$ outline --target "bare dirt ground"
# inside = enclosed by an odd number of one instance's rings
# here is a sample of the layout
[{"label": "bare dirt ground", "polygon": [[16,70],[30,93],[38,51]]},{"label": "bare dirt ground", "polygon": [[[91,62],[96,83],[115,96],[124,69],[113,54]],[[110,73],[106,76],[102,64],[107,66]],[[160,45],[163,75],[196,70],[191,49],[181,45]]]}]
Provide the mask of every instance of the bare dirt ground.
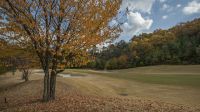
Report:
[{"label": "bare dirt ground", "polygon": [[[10,72],[5,75],[0,75],[0,111],[4,112],[19,112],[17,111],[26,112],[33,112],[44,111],[48,112],[52,111],[63,112],[117,112],[173,112],[200,112],[199,108],[189,106],[181,105],[146,99],[127,97],[112,95],[101,95],[89,94],[92,92],[84,92],[84,90],[79,89],[74,82],[75,78],[74,79],[58,77],[57,80],[56,96],[57,96],[56,100],[51,102],[45,103],[41,101],[43,82],[42,84],[43,79],[41,75],[35,74],[31,75],[29,82],[24,82],[20,79],[21,77],[19,72],[13,76]],[[7,99],[7,103],[5,103],[5,98]],[[96,76],[92,76],[88,78],[95,77]],[[88,84],[89,87],[93,87],[91,86]],[[102,92],[104,89],[102,87]],[[82,88],[85,89],[87,88]],[[90,90],[92,89],[87,89]]]}]

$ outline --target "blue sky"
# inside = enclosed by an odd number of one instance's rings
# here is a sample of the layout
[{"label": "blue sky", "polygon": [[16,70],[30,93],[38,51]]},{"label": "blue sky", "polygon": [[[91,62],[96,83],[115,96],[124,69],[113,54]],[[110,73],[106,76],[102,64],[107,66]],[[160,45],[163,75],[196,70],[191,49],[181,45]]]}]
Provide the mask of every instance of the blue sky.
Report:
[{"label": "blue sky", "polygon": [[[127,41],[133,37],[133,35],[137,35],[143,32],[151,32],[155,30],[160,28],[163,29],[167,29],[178,24],[179,23],[183,22],[190,21],[196,18],[200,18],[200,0],[123,0],[119,11],[120,13],[118,16],[119,19],[113,21],[113,23],[122,23],[121,28],[123,31],[119,39],[120,40],[122,39]],[[128,8],[128,13],[125,13]]]}]

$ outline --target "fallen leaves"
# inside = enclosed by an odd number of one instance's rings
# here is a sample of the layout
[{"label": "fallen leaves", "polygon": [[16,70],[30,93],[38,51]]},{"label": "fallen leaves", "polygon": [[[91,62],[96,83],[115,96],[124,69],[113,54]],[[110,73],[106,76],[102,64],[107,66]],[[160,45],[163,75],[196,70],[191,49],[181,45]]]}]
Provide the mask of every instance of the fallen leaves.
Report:
[{"label": "fallen leaves", "polygon": [[[51,112],[196,112],[200,111],[200,109],[189,107],[187,107],[183,105],[176,105],[163,102],[147,100],[139,99],[134,99],[127,97],[109,97],[93,95],[83,93],[74,88],[67,84],[59,81],[58,79],[57,84],[57,94],[56,92],[57,97],[56,100],[45,103],[40,100],[42,95],[42,80],[33,80],[26,83],[18,84],[17,84],[10,88],[6,91],[0,91],[0,111],[11,112],[16,112],[14,111],[21,112],[36,112],[40,111]],[[6,105],[3,101],[5,100],[3,100],[6,95],[8,102]]]}]

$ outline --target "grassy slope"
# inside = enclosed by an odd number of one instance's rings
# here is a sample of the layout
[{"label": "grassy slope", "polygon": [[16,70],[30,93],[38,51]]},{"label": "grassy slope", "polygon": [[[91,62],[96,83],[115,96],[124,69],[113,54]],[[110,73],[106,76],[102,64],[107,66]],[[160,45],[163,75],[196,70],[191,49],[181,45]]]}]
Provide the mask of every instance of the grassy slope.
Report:
[{"label": "grassy slope", "polygon": [[[189,112],[187,111],[193,112],[200,111],[200,110],[182,105],[176,105],[169,103],[162,102],[158,101],[141,99],[137,99],[129,97],[104,96],[101,95],[87,94],[80,90],[82,89],[76,87],[79,85],[85,89],[88,87],[88,90],[96,91],[100,89],[95,87],[103,87],[99,93],[103,92],[110,93],[110,91],[103,91],[107,88],[106,84],[112,84],[114,81],[122,84],[120,80],[112,79],[114,78],[109,78],[94,76],[90,76],[83,78],[66,78],[58,77],[57,80],[56,96],[56,100],[46,103],[42,103],[40,99],[42,95],[42,85],[43,83],[42,76],[38,74],[32,74],[29,82],[24,82],[20,80],[21,76],[21,73],[17,73],[13,76],[10,72],[8,74],[0,76],[0,111],[11,112],[35,112],[39,111],[54,112],[52,111],[61,112],[81,112],[119,112],[117,111],[126,112],[144,112],[142,111],[149,112]],[[103,86],[93,85],[95,81],[97,85],[100,81]],[[4,99],[6,96],[8,103],[4,103]]]},{"label": "grassy slope", "polygon": [[[72,69],[64,71],[68,73],[87,75],[86,77],[78,78],[67,78],[57,77],[57,101],[44,104],[37,99],[41,99],[42,93],[42,85],[43,77],[38,74],[32,74],[29,82],[23,84],[21,80],[19,80],[21,77],[20,73],[16,73],[17,75],[13,76],[12,74],[4,75],[0,75],[0,109],[8,109],[8,111],[29,111],[33,109],[35,111],[48,111],[56,109],[65,111],[74,109],[78,110],[93,109],[89,111],[97,111],[94,109],[109,109],[110,111],[114,109],[118,110],[119,109],[123,111],[133,110],[140,111],[176,111],[176,112],[185,110],[186,111],[190,111],[184,106],[188,106],[192,108],[196,105],[200,109],[200,88],[195,86],[199,84],[195,82],[195,85],[190,85],[189,83],[192,78],[183,78],[184,75],[197,77],[200,75],[199,65],[195,66],[155,66],[121,70],[107,71],[84,70],[80,69]],[[178,84],[170,82],[170,84],[163,84],[162,80],[164,80],[168,83],[169,80],[176,79],[175,82],[180,79],[179,78],[186,80],[187,82],[183,84],[178,83]],[[4,104],[4,97],[7,97],[9,104]],[[149,81],[149,77],[155,80]],[[136,79],[135,77],[140,77],[140,79]],[[169,79],[165,80],[167,76]],[[170,110],[175,108],[177,110]],[[159,81],[157,83],[155,79]],[[94,104],[95,101],[98,104]],[[5,91],[6,87],[8,89]],[[159,77],[161,78],[154,78]]]},{"label": "grassy slope", "polygon": [[90,78],[78,79],[66,80],[79,89],[89,93],[101,95],[111,96],[116,95],[125,94],[129,95],[125,97],[137,97],[145,99],[161,100],[161,101],[179,104],[194,105],[200,106],[200,69],[200,65],[177,66],[170,66],[165,65],[161,66],[156,66],[144,67],[129,69],[120,70],[106,71],[89,70],[77,69],[69,69],[65,71],[65,73],[80,74],[92,76]]},{"label": "grassy slope", "polygon": [[180,66],[163,66],[142,67],[138,68],[128,69],[113,71],[106,71],[108,72],[102,71],[87,70],[75,69],[66,70],[66,72],[73,73],[77,74],[75,73],[81,74],[85,73],[98,75],[111,77],[114,78],[124,79],[128,80],[132,80],[145,83],[158,84],[171,85],[184,86],[188,86],[196,88],[200,88],[200,66],[198,65]]}]

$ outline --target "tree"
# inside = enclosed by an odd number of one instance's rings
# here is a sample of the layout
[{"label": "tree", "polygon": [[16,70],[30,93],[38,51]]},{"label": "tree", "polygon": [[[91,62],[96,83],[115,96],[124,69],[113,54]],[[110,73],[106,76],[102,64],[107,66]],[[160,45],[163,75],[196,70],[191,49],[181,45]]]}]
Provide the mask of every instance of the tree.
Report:
[{"label": "tree", "polygon": [[108,61],[107,62],[105,65],[105,69],[117,69],[118,68],[117,59],[118,58],[113,57],[115,58],[113,58]]},{"label": "tree", "polygon": [[127,68],[129,64],[128,63],[128,59],[127,55],[121,55],[118,59],[118,64],[117,62],[118,68]]},{"label": "tree", "polygon": [[18,57],[15,59],[15,63],[17,64],[14,64],[18,67],[16,68],[19,69],[22,73],[22,80],[25,80],[25,82],[29,80],[29,76],[31,73],[30,67],[31,67],[30,63],[31,63],[30,59],[23,57]]},{"label": "tree", "polygon": [[4,72],[11,71],[12,71],[13,76],[14,75],[16,71],[16,65],[15,61],[16,63],[15,57],[9,56],[5,56],[0,58],[0,61],[1,69],[2,67]]},{"label": "tree", "polygon": [[96,60],[92,60],[93,62],[89,64],[92,65],[92,68],[95,68],[95,64],[96,65],[100,65],[99,62],[103,62],[100,67],[96,66],[96,68],[100,69],[104,69],[102,66],[105,66],[106,69],[119,69],[133,67],[153,65],[166,64],[199,64],[200,62],[200,45],[200,28],[199,30],[200,24],[200,19],[196,19],[190,22],[183,23],[167,30],[164,30],[160,29],[156,30],[152,33],[144,33],[133,37],[130,42],[127,42],[121,41],[117,43],[109,45],[109,46],[97,53],[95,55]]},{"label": "tree", "polygon": [[0,0],[0,16],[1,20],[0,25],[1,26],[0,31],[1,36],[6,40],[12,41],[16,44],[18,44],[22,47],[33,48],[38,56],[43,70],[45,74],[44,77],[44,81],[43,100],[47,101],[55,99],[56,76],[59,71],[57,68],[59,63],[62,63],[66,54],[69,52],[77,52],[81,51],[86,50],[92,46],[100,43],[106,40],[110,40],[116,37],[119,31],[119,27],[112,27],[108,25],[111,20],[117,13],[119,7],[121,3],[121,0],[13,0]]}]

